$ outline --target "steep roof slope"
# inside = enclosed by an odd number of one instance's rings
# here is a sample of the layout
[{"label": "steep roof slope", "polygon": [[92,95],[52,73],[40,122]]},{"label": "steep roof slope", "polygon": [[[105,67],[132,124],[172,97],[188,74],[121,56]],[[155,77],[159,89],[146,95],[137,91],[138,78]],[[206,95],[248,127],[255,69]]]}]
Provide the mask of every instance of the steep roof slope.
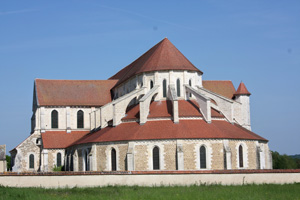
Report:
[{"label": "steep roof slope", "polygon": [[231,99],[232,99],[235,93],[236,92],[232,82],[230,81],[224,80],[226,81],[214,80],[203,80],[202,83],[204,88],[218,94],[228,98]]},{"label": "steep roof slope", "polygon": [[86,106],[101,106],[112,101],[110,90],[116,84],[118,80],[56,80],[36,79],[35,82],[37,101],[38,99],[38,105],[43,106],[79,106],[77,105]]},{"label": "steep roof slope", "polygon": [[251,95],[251,94],[248,90],[243,82],[241,82],[235,94],[236,95]]},{"label": "steep roof slope", "polygon": [[180,70],[197,71],[203,73],[193,65],[167,38],[165,38],[129,65],[121,70],[116,74],[109,79],[120,79],[116,86],[122,83],[133,76],[145,72],[155,71],[170,70]]}]

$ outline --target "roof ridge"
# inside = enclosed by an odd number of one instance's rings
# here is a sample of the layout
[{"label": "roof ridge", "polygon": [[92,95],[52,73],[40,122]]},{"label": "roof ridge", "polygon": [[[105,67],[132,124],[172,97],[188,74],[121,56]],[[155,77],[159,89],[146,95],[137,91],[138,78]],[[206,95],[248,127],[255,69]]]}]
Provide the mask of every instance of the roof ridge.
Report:
[{"label": "roof ridge", "polygon": [[232,83],[232,80],[202,80],[205,81],[231,81]]},{"label": "roof ridge", "polygon": [[75,79],[77,80],[73,79],[47,79],[35,78],[35,80],[50,81],[117,81],[120,79],[107,79],[101,80],[95,79],[91,80],[87,80],[79,79],[81,80]]}]

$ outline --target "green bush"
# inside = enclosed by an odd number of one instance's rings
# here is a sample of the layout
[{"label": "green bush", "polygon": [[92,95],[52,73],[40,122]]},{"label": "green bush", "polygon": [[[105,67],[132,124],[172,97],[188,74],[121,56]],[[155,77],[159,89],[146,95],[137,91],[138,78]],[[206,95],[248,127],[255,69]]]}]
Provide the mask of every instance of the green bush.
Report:
[{"label": "green bush", "polygon": [[63,166],[61,166],[57,167],[56,164],[53,169],[53,171],[63,171]]}]

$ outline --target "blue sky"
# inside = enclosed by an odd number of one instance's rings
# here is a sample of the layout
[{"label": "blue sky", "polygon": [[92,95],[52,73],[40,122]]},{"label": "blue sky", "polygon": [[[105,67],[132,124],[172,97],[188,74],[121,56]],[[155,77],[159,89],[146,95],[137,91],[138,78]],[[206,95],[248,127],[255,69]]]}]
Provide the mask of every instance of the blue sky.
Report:
[{"label": "blue sky", "polygon": [[296,0],[256,0],[248,1],[236,0],[220,1],[216,0],[188,1],[125,1],[75,0],[31,1],[8,1],[0,0],[0,87],[1,93],[0,108],[1,112],[0,123],[1,132],[0,144],[7,144],[7,152],[24,140],[30,134],[30,120],[32,113],[33,83],[35,78],[56,79],[106,79],[133,61],[154,45],[166,37],[196,66],[204,73],[203,80],[232,80],[236,88],[242,80],[251,93],[251,113],[252,131],[268,139],[271,150],[289,154],[300,154],[300,131],[298,125],[300,121],[300,86],[299,82],[300,64],[300,1]]}]

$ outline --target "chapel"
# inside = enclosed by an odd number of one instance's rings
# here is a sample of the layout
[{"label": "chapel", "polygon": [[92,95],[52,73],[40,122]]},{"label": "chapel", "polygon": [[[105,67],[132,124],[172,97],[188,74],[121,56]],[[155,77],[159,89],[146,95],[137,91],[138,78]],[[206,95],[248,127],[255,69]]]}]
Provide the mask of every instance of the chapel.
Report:
[{"label": "chapel", "polygon": [[61,169],[67,171],[146,171],[159,170],[164,171],[173,170],[219,170],[242,169],[272,169],[272,157],[268,145],[268,140],[251,131],[250,114],[250,93],[242,81],[236,90],[231,81],[223,80],[203,80],[203,72],[191,63],[166,37],[130,64],[118,72],[107,80],[57,80],[35,79],[34,84],[30,135],[10,152],[12,157],[12,170],[18,172],[50,172],[56,169]]}]

